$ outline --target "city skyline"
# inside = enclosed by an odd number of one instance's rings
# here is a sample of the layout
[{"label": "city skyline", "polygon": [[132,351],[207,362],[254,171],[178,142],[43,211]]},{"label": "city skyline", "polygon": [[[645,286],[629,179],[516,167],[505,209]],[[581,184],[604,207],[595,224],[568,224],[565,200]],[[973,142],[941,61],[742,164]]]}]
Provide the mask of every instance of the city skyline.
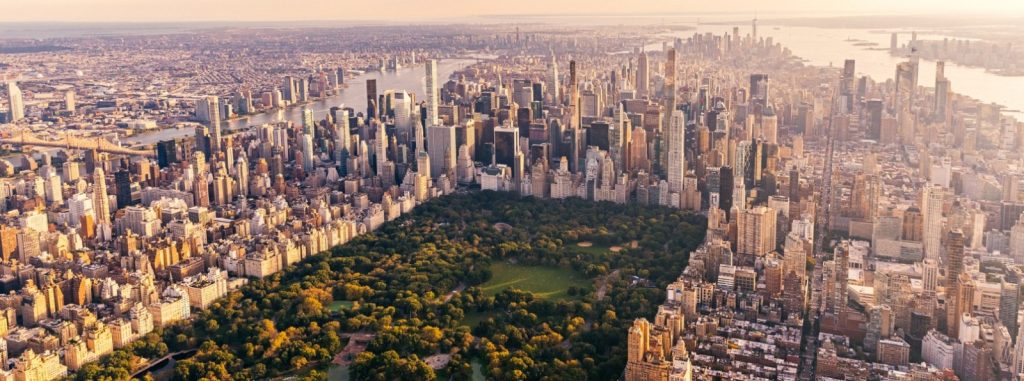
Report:
[{"label": "city skyline", "polygon": [[563,0],[552,2],[537,0],[521,0],[520,6],[502,11],[483,3],[461,0],[423,6],[421,2],[410,0],[394,0],[384,13],[370,7],[360,7],[356,1],[300,0],[282,8],[278,2],[230,0],[220,1],[215,7],[203,0],[183,0],[168,8],[161,3],[139,3],[128,0],[79,1],[75,0],[40,0],[31,2],[14,2],[4,5],[6,12],[0,16],[0,22],[129,22],[205,22],[228,21],[236,22],[341,21],[364,22],[467,22],[466,18],[535,17],[562,16],[621,16],[684,17],[691,16],[762,15],[766,17],[793,16],[915,15],[996,16],[1003,18],[1024,17],[1024,3],[1012,0],[995,0],[979,2],[913,0],[896,2],[877,0],[824,4],[813,0],[789,0],[774,2],[769,5],[753,0],[737,0],[725,5],[685,0],[641,0],[628,3],[599,2],[595,3],[581,0]]},{"label": "city skyline", "polygon": [[[700,381],[719,380],[1024,381],[1024,96],[1024,19],[1014,21],[1024,4],[929,1],[834,3],[794,0],[771,3],[737,0],[725,5],[663,0],[604,2],[523,0],[501,8],[459,0],[429,6],[398,0],[383,6],[348,1],[298,0],[272,14],[263,0],[179,1],[169,8],[120,0],[43,0],[0,9],[27,19],[77,14],[76,23],[0,23],[0,381],[188,380],[415,381]],[[900,16],[902,12],[962,12],[1000,10],[1004,17]],[[309,15],[358,21],[293,21]]]}]

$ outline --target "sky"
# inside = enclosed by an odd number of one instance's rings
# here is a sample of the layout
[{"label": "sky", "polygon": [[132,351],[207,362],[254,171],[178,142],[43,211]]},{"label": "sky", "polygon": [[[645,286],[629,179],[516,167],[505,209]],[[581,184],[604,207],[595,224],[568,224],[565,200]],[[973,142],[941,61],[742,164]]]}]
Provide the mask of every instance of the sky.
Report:
[{"label": "sky", "polygon": [[0,22],[171,22],[194,21],[264,21],[341,20],[401,22],[414,21],[457,21],[480,16],[570,14],[705,13],[757,13],[761,15],[837,15],[908,14],[985,14],[1024,17],[1024,0],[719,0],[516,0],[508,2],[472,0],[387,0],[379,2],[364,0],[51,0],[0,0]]}]

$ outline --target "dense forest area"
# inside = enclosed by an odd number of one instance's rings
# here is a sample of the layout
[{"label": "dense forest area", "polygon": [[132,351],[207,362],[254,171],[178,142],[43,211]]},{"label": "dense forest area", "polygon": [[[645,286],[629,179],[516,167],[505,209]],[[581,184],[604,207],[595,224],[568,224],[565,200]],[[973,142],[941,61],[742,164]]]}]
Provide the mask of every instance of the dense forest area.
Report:
[{"label": "dense forest area", "polygon": [[[182,350],[199,348],[195,356],[178,362],[173,372],[176,380],[250,380],[292,375],[305,379],[324,380],[333,356],[342,350],[352,333],[374,333],[364,352],[355,356],[349,369],[352,380],[467,380],[472,376],[471,361],[477,361],[488,380],[616,380],[626,363],[627,329],[635,317],[652,317],[664,297],[664,287],[680,274],[692,250],[704,240],[705,220],[701,215],[662,207],[590,202],[578,199],[543,200],[506,193],[484,191],[443,197],[418,206],[415,211],[332,250],[313,256],[287,270],[234,291],[193,317],[189,324],[179,324],[151,334],[97,362],[88,365],[70,378],[81,380],[122,380],[130,378],[131,370],[147,360]],[[480,286],[494,278],[490,264],[499,263],[550,267],[589,278],[587,287],[571,287],[563,298],[544,297],[514,287],[487,294]],[[450,355],[448,364],[436,372],[423,359],[436,354]],[[584,250],[579,241],[605,246],[622,245],[614,251]],[[331,308],[343,301],[344,308]]]}]

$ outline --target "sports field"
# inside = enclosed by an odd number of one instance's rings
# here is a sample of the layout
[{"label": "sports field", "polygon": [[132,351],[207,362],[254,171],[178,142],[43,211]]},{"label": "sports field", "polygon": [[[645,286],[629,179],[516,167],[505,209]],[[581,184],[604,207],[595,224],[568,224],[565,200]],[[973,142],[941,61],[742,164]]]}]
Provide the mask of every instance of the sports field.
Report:
[{"label": "sports field", "polygon": [[484,293],[489,296],[509,288],[515,288],[531,292],[538,297],[548,299],[559,299],[569,297],[566,290],[572,286],[583,288],[590,288],[591,282],[584,275],[570,269],[546,266],[529,266],[499,262],[491,265],[492,279],[480,286]]}]

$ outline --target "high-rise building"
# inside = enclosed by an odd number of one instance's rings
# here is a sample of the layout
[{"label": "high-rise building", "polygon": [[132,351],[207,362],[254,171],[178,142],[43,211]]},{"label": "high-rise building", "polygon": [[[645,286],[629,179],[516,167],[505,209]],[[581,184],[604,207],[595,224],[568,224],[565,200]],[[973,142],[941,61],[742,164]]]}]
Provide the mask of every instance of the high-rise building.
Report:
[{"label": "high-rise building", "polygon": [[315,122],[313,112],[311,109],[304,107],[302,111],[302,125],[304,134],[313,134],[315,129]]},{"label": "high-rise building", "polygon": [[388,144],[388,139],[385,126],[382,124],[377,126],[377,132],[374,141],[374,149],[376,157],[376,167],[377,175],[381,176],[384,169],[389,160],[387,156]]},{"label": "high-rise building", "polygon": [[347,160],[350,155],[351,143],[351,133],[349,125],[349,114],[347,109],[343,109],[338,112],[338,116],[335,121],[335,136],[334,157],[336,162],[338,163],[340,175],[344,176],[348,174]]},{"label": "high-rise building", "polygon": [[1024,264],[1024,214],[1022,214],[1016,224],[1010,229],[1009,242],[1009,254],[1016,264]]},{"label": "high-rise building", "polygon": [[559,74],[558,70],[557,59],[552,52],[551,60],[549,64],[549,82],[548,86],[552,99],[552,103],[556,104],[560,104],[560,93]]},{"label": "high-rise building", "polygon": [[520,151],[519,144],[519,130],[509,125],[494,128],[494,152],[493,165],[503,164],[511,168],[514,164],[515,154]]},{"label": "high-rise building", "polygon": [[366,88],[367,110],[367,118],[373,118],[378,116],[376,111],[378,106],[376,103],[377,101],[377,86],[376,79],[367,79],[365,84]]},{"label": "high-rise building", "polygon": [[848,296],[848,286],[850,243],[849,241],[844,241],[835,247],[833,260],[832,283],[828,288],[831,292],[828,296],[828,301],[826,305],[828,311],[840,316],[844,314],[847,308]]},{"label": "high-rise building", "polygon": [[650,65],[648,56],[646,52],[641,52],[638,56],[638,63],[636,73],[636,96],[639,98],[644,98],[650,96],[649,83],[650,85]]},{"label": "high-rise building", "polygon": [[[436,125],[428,127],[427,146],[427,151],[430,158],[431,174],[435,179],[443,174],[447,174],[450,171],[454,171],[455,167],[457,151],[455,133],[455,128],[451,126]],[[449,179],[453,178],[449,175]]]},{"label": "high-rise building", "polygon": [[[676,58],[676,50],[670,47],[666,52],[666,59],[664,71],[665,80],[663,89],[664,103],[664,112],[670,117],[663,118],[662,131],[669,131],[671,120],[671,116],[676,108],[676,73],[677,69]],[[667,163],[661,162],[660,168],[666,168]],[[656,158],[659,162],[662,160],[660,156]]]},{"label": "high-rise building", "polygon": [[853,95],[855,90],[854,83],[856,75],[856,71],[855,68],[856,64],[855,60],[851,59],[847,59],[844,63],[844,67],[842,72],[841,83],[841,94],[848,95]]},{"label": "high-rise building", "polygon": [[937,290],[939,272],[938,269],[938,262],[934,259],[925,259],[922,263],[922,271],[923,273],[922,278],[924,290],[934,292]]},{"label": "high-rise building", "polygon": [[208,171],[206,163],[206,156],[201,152],[198,151],[193,154],[192,161],[192,165],[194,169],[195,177],[192,186],[192,191],[194,199],[194,205],[199,206],[206,207],[210,206],[210,199],[208,181]]},{"label": "high-rise building", "polygon": [[65,92],[65,110],[69,112],[75,112],[76,108],[76,97],[74,89],[70,89]]},{"label": "high-rise building", "polygon": [[281,90],[281,96],[282,100],[291,103],[295,103],[297,100],[297,79],[294,77],[289,75],[284,77],[283,84]]},{"label": "high-rise building", "polygon": [[437,69],[437,61],[432,59],[426,61],[426,77],[427,125],[431,126],[439,124],[438,115],[438,107],[440,95],[438,86]]},{"label": "high-rise building", "polygon": [[767,74],[750,74],[750,85],[749,89],[750,99],[750,104],[755,105],[766,106],[769,102],[769,98],[770,94],[769,89],[769,78]]},{"label": "high-rise building", "polygon": [[97,166],[93,173],[93,205],[97,215],[97,224],[104,224],[109,226],[111,221],[111,211],[106,189],[106,180],[104,171],[101,166]]},{"label": "high-rise building", "polygon": [[912,107],[917,84],[917,67],[916,61],[912,60],[897,64],[895,75],[894,100],[893,108],[898,116],[905,110],[909,110]]},{"label": "high-rise building", "polygon": [[577,75],[577,66],[575,60],[570,60],[570,81],[569,85],[571,94],[570,105],[572,113],[572,119],[569,126],[570,129],[575,130],[582,128],[581,114],[582,112],[582,106],[580,102],[580,92]]},{"label": "high-rise building", "polygon": [[686,172],[685,159],[685,116],[683,112],[679,110],[673,110],[671,114],[669,126],[667,133],[668,154],[667,163],[667,178],[670,192],[678,193],[683,191],[683,180]]},{"label": "high-rise building", "polygon": [[944,61],[937,61],[936,66],[935,93],[933,110],[934,112],[934,119],[937,121],[946,121],[949,115],[950,95],[952,91],[950,81],[944,75],[944,69],[945,65]]},{"label": "high-rise building", "polygon": [[195,146],[194,150],[197,152],[202,152],[207,157],[212,157],[212,151],[211,147],[212,141],[209,131],[209,128],[205,126],[197,126],[194,131],[195,135]]},{"label": "high-rise building", "polygon": [[306,174],[311,174],[314,168],[314,151],[315,147],[313,141],[313,136],[309,133],[304,133],[301,135],[302,141],[302,168]]},{"label": "high-rise building", "polygon": [[19,121],[25,117],[23,93],[14,81],[7,83],[7,92],[9,103],[9,107],[8,120],[13,123]]},{"label": "high-rise building", "polygon": [[923,224],[922,228],[925,257],[931,259],[938,259],[941,251],[941,237],[943,226],[943,207],[945,196],[945,190],[939,186],[927,185],[922,192],[922,204]]},{"label": "high-rise building", "polygon": [[[673,349],[672,341],[674,333],[670,327],[664,327],[653,324],[643,318],[635,320],[628,333],[627,360],[625,375],[625,381],[648,381],[669,380],[673,369],[673,358],[676,353]],[[678,319],[678,325],[682,326],[682,319]]]},{"label": "high-rise building", "polygon": [[947,288],[947,295],[950,295],[952,300],[947,306],[947,334],[951,337],[959,338],[961,325],[964,316],[970,316],[973,308],[976,289],[974,281],[969,274],[962,272],[957,276],[954,276],[954,281],[950,282],[955,286]]},{"label": "high-rise building", "polygon": [[1018,329],[1018,313],[1020,306],[1020,288],[1019,279],[1015,276],[1011,277],[1007,276],[1003,280],[1000,285],[999,320],[1007,329],[1012,338],[1017,337]]},{"label": "high-rise building", "polygon": [[878,344],[877,361],[881,363],[896,366],[905,366],[909,364],[910,345],[900,337],[896,336],[889,339],[880,340]]},{"label": "high-rise building", "polygon": [[177,142],[173,140],[159,141],[156,146],[157,156],[157,163],[160,168],[166,168],[173,164],[178,162],[177,149]]},{"label": "high-rise building", "polygon": [[964,235],[958,228],[948,233],[945,241],[946,267],[947,287],[955,287],[959,274],[964,271],[963,256],[964,258]]},{"label": "high-rise building", "polygon": [[117,209],[121,209],[133,203],[131,185],[132,185],[130,172],[126,169],[122,169],[114,173],[116,192]]},{"label": "high-rise building", "polygon": [[774,251],[776,246],[776,230],[777,212],[764,206],[759,206],[754,208],[742,210],[737,217],[737,245],[737,265],[753,265],[756,259]]},{"label": "high-rise building", "polygon": [[207,98],[206,103],[207,101],[209,112],[209,124],[211,131],[211,142],[210,147],[212,152],[220,152],[222,145],[221,118],[219,97],[212,96]]}]

